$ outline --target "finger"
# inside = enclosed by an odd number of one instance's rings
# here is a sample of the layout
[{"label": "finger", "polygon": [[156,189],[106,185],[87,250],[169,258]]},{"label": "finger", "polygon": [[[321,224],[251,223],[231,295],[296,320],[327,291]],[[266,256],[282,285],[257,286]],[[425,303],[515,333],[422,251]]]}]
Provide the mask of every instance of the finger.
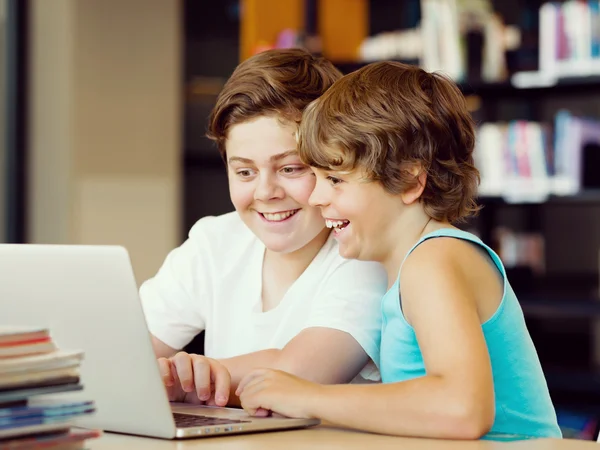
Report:
[{"label": "finger", "polygon": [[186,392],[190,392],[193,391],[194,385],[194,377],[192,363],[192,359],[190,355],[184,352],[180,352],[170,359],[172,363],[176,369],[177,375],[180,381],[182,389]]},{"label": "finger", "polygon": [[231,379],[230,373],[225,366],[214,360],[210,361],[211,366],[210,368],[211,380],[214,384],[215,388],[215,401],[218,406],[223,406],[227,405],[229,399]]},{"label": "finger", "polygon": [[269,415],[269,409],[262,407],[262,396],[259,392],[263,389],[256,389],[256,385],[252,384],[247,386],[242,393],[240,397],[240,402],[242,407],[250,416],[261,417],[265,417]]},{"label": "finger", "polygon": [[216,401],[215,400],[214,396],[210,396],[212,397],[207,401],[202,403],[205,405],[208,406],[223,406],[221,405],[217,405]]},{"label": "finger", "polygon": [[182,389],[180,381],[178,377],[176,368],[172,361],[168,360],[169,368],[170,366],[171,375],[173,378],[173,382],[172,386],[167,386],[166,388],[169,401],[174,402],[179,402],[185,400],[185,391]]},{"label": "finger", "polygon": [[257,408],[254,414],[255,417],[267,417],[271,415],[271,411],[268,410],[263,408]]},{"label": "finger", "polygon": [[244,394],[243,393],[240,397],[240,404],[243,410],[250,416],[255,416],[256,413],[259,407],[256,404],[253,397],[252,396],[248,396]]},{"label": "finger", "polygon": [[240,382],[237,388],[235,394],[240,397],[245,388],[252,382],[256,380],[264,377],[268,371],[268,369],[256,369],[245,376]]},{"label": "finger", "polygon": [[159,369],[161,376],[163,382],[165,386],[169,387],[173,386],[174,382],[174,377],[173,377],[171,365],[169,359],[165,358],[159,358],[158,361]]},{"label": "finger", "polygon": [[168,396],[169,401],[173,402],[174,401],[178,402],[184,397],[185,393],[182,389],[180,383],[175,366],[169,359],[168,362],[173,380],[173,384],[170,386],[166,386],[166,389]]},{"label": "finger", "polygon": [[198,398],[203,401],[209,400],[211,396],[211,368],[207,358],[200,355],[193,355],[192,359],[193,365],[195,387]]}]

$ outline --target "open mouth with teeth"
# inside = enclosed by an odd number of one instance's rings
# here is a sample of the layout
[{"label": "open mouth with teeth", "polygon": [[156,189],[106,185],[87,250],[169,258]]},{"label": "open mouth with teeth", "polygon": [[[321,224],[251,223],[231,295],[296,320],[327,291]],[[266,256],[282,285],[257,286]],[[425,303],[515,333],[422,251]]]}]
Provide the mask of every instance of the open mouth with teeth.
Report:
[{"label": "open mouth with teeth", "polygon": [[289,219],[297,213],[301,209],[296,209],[294,210],[285,211],[274,213],[259,213],[266,221],[271,222],[281,222],[285,221]]},{"label": "open mouth with teeth", "polygon": [[350,224],[350,221],[344,219],[338,220],[334,220],[326,219],[326,226],[333,229],[335,233],[339,233],[340,232],[346,227]]}]

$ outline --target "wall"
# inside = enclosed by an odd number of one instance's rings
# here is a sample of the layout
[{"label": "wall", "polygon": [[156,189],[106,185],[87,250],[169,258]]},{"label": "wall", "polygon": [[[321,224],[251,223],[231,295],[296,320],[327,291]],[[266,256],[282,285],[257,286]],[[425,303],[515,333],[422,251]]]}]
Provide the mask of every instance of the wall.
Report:
[{"label": "wall", "polygon": [[181,5],[177,0],[31,0],[29,113],[28,222],[27,236],[30,243],[117,244],[125,246],[130,252],[138,283],[153,275],[169,250],[180,243],[179,232],[180,213],[181,117]]},{"label": "wall", "polygon": [[[6,201],[5,197],[6,193],[6,179],[5,175],[6,165],[5,123],[5,108],[0,113],[0,142],[5,143],[0,149],[0,174],[3,174],[0,178],[0,242],[5,242],[6,236]],[[6,99],[5,85],[6,77],[6,56],[5,52],[6,38],[6,0],[0,0],[0,104],[5,105]]]}]

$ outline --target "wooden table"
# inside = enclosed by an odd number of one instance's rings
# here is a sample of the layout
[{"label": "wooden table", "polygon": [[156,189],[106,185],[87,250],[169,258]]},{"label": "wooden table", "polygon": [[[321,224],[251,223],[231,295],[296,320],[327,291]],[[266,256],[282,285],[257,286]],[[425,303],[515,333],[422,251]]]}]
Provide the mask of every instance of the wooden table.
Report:
[{"label": "wooden table", "polygon": [[196,448],[206,450],[263,450],[269,448],[286,450],[305,449],[345,449],[378,450],[382,449],[407,450],[512,450],[600,450],[600,444],[589,441],[544,439],[508,442],[476,441],[453,441],[391,437],[338,429],[321,426],[309,429],[232,436],[216,437],[174,441],[106,433],[100,438],[88,441],[86,447],[92,450],[111,450],[115,449],[142,450],[187,450]]}]

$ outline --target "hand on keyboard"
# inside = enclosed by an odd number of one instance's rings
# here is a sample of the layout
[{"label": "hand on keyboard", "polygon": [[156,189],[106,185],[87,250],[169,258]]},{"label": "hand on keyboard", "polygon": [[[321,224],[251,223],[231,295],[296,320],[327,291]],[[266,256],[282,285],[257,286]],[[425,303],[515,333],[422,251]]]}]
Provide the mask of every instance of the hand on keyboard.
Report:
[{"label": "hand on keyboard", "polygon": [[213,359],[198,355],[180,352],[169,358],[159,358],[158,362],[163,381],[170,401],[225,406],[229,400],[231,377],[225,366]]}]

